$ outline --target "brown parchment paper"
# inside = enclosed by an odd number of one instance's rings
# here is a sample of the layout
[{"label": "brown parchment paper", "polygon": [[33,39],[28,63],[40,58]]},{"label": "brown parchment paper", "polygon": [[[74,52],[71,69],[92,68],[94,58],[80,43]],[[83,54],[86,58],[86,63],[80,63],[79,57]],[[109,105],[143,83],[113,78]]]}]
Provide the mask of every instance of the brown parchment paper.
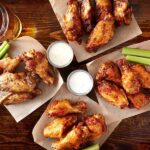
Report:
[{"label": "brown parchment paper", "polygon": [[[133,19],[130,25],[124,25],[120,27],[117,28],[115,34],[113,38],[107,45],[100,47],[96,53],[90,53],[86,52],[85,47],[85,41],[86,43],[85,39],[80,46],[77,42],[74,42],[68,41],[72,48],[73,48],[74,52],[75,55],[78,62],[81,62],[103,52],[112,48],[133,38],[141,34],[142,33],[133,15],[132,17]],[[64,25],[63,24],[63,17],[67,9],[67,4],[68,0],[49,0],[52,7],[60,24],[63,30]]]},{"label": "brown parchment paper", "polygon": [[[63,83],[63,80],[60,74],[57,69],[55,69],[57,76],[57,82],[53,85],[47,85],[42,82],[41,81],[38,87],[42,90],[42,94],[31,100],[18,104],[11,105],[5,106],[17,122],[21,121],[21,120],[27,116],[35,110],[53,97],[59,89]],[[26,51],[31,50],[29,49],[34,49],[38,51],[46,52],[46,49],[36,40],[28,36],[24,36],[19,38],[15,41],[11,42],[11,47],[9,50],[9,56],[13,58],[14,57],[19,55]],[[24,70],[24,67],[21,65],[19,69],[19,71]],[[4,92],[0,92],[0,97],[4,94],[6,93]]]},{"label": "brown parchment paper", "polygon": [[[65,98],[69,99],[74,102],[81,101],[81,100],[86,102],[88,105],[87,115],[88,114],[100,113],[103,114],[105,116],[104,112],[105,113],[108,113],[104,111],[103,108],[100,107],[100,105],[88,97],[86,96],[76,96],[69,92],[66,86],[66,84],[63,84],[61,88],[53,98],[52,101],[55,99],[60,100]],[[36,143],[48,150],[52,150],[51,146],[52,142],[57,141],[53,139],[48,139],[44,138],[43,134],[43,130],[46,125],[51,121],[51,119],[47,117],[46,113],[43,113],[43,114],[33,129],[32,134],[33,134],[33,138],[35,142]],[[107,118],[105,118],[106,120],[107,126],[108,128],[106,133],[100,138],[96,141],[94,142],[96,143],[100,143],[98,144],[102,145],[114,130],[119,124],[121,122],[119,121],[113,123],[109,123]]]},{"label": "brown parchment paper", "polygon": [[[115,121],[127,118],[133,116],[137,115],[150,110],[150,104],[149,104],[142,108],[138,110],[136,108],[128,109],[130,108],[121,109],[115,106],[114,106],[106,101],[96,92],[96,94],[99,104],[103,107],[108,111],[108,117],[110,116],[109,114],[114,115],[110,117],[109,120],[113,122],[114,121]],[[125,57],[121,54],[121,50],[119,50],[114,52],[103,56],[87,64],[87,68],[90,74],[95,78],[95,76],[100,64],[109,60],[113,61],[117,61],[115,60]],[[127,47],[137,48],[150,49],[150,40],[139,43]],[[150,67],[148,67],[146,66],[147,69],[150,69]]]}]

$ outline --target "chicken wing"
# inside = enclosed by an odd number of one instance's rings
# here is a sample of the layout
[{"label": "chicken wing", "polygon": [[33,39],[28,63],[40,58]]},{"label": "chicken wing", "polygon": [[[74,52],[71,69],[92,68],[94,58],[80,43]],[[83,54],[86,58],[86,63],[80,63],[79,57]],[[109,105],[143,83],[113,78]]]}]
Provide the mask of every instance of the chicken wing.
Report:
[{"label": "chicken wing", "polygon": [[11,73],[7,72],[0,75],[0,91],[4,91],[17,93],[24,92],[33,92],[37,84],[37,76],[36,78],[35,74],[31,73],[27,73],[23,72],[19,73]]},{"label": "chicken wing", "polygon": [[57,118],[55,119],[47,125],[44,129],[44,137],[49,138],[62,138],[77,121],[77,115],[69,115],[61,118]]},{"label": "chicken wing", "polygon": [[83,0],[81,4],[81,18],[84,29],[87,33],[90,33],[92,31],[93,27],[93,10],[91,5],[90,0]]},{"label": "chicken wing", "polygon": [[129,63],[124,59],[120,59],[116,61],[118,62],[117,63],[121,71],[122,77],[122,85],[125,90],[128,94],[135,94],[139,92],[141,87],[141,84],[139,78],[132,68],[131,67]]},{"label": "chicken wing", "polygon": [[87,41],[86,48],[87,51],[90,52],[96,51],[99,47],[104,45],[108,43],[112,38],[114,35],[114,29],[115,31],[114,23],[114,19],[112,15],[110,14],[108,14],[104,19],[99,21],[91,33]]},{"label": "chicken wing", "polygon": [[83,33],[81,21],[79,14],[79,5],[77,0],[69,0],[68,5],[68,9],[65,15],[63,21],[64,19],[64,32],[68,40],[73,41],[81,41],[81,37]]},{"label": "chicken wing", "polygon": [[139,77],[142,84],[142,87],[145,88],[149,88],[150,90],[150,72],[147,70],[146,69],[143,65],[138,64],[134,64],[133,63],[132,68]]},{"label": "chicken wing", "polygon": [[116,85],[115,84],[105,80],[104,80],[97,86],[97,90],[98,92],[104,99],[112,104],[121,108],[123,108],[127,107],[129,103],[128,104],[128,100],[125,93],[123,89],[120,88]]},{"label": "chicken wing", "polygon": [[87,105],[86,103],[82,101],[75,103],[71,103],[69,100],[65,99],[63,100],[55,100],[52,102],[51,103],[48,107],[47,110],[47,115],[51,117],[60,117],[64,116],[68,114],[79,113],[84,113],[87,109]]},{"label": "chicken wing", "polygon": [[31,72],[33,72],[38,75],[42,79],[44,83],[49,84],[53,84],[55,79],[54,78],[54,73],[52,67],[50,66],[46,57],[44,54],[38,51],[36,51],[32,49],[33,50],[28,51],[30,52],[26,52],[20,57],[24,60],[26,67],[25,65],[25,69]]},{"label": "chicken wing", "polygon": [[129,25],[131,23],[132,19],[132,9],[129,5],[128,0],[114,0],[114,13],[115,19],[118,25],[120,25],[124,23],[127,25]]},{"label": "chicken wing", "polygon": [[108,80],[112,81],[118,84],[121,84],[121,75],[120,71],[118,67],[115,63],[111,61],[107,61],[107,62],[101,64],[98,71],[96,75],[96,82],[98,83],[105,79]]}]

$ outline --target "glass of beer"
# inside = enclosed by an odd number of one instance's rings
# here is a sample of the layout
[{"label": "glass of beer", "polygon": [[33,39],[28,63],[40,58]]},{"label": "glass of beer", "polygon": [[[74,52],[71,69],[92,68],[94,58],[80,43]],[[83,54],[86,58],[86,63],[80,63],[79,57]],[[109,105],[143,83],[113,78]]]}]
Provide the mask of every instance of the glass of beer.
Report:
[{"label": "glass of beer", "polygon": [[22,25],[20,19],[10,10],[5,6],[4,5],[0,3],[0,42],[1,42],[5,40],[9,41],[10,40],[15,40],[20,34],[22,30]]}]

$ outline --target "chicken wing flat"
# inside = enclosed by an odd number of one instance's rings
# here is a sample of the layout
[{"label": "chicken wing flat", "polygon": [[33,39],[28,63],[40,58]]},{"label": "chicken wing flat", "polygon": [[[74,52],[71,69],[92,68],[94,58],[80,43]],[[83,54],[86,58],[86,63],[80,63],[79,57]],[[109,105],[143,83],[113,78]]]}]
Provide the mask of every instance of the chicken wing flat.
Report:
[{"label": "chicken wing flat", "polygon": [[37,84],[37,76],[36,78],[35,74],[31,73],[27,73],[23,72],[19,73],[11,73],[7,72],[0,75],[0,91],[13,92],[15,93],[26,92],[28,93],[34,91],[35,88]]},{"label": "chicken wing flat", "polygon": [[122,85],[125,90],[128,94],[135,94],[139,92],[141,87],[141,84],[139,78],[132,68],[131,69],[131,65],[124,59],[120,59],[116,61],[118,62],[117,63],[121,71],[122,77]]},{"label": "chicken wing flat", "polygon": [[57,118],[55,119],[47,125],[44,129],[44,137],[49,138],[62,138],[77,121],[77,115],[69,115],[61,118]]},{"label": "chicken wing flat", "polygon": [[91,33],[87,41],[86,48],[86,49],[88,52],[92,52],[96,51],[99,47],[104,45],[108,43],[112,38],[114,35],[114,29],[115,31],[114,23],[114,19],[112,15],[110,14],[108,14],[104,19],[99,21]]},{"label": "chicken wing flat", "polygon": [[114,0],[114,13],[115,19],[118,25],[120,25],[124,23],[127,25],[129,25],[131,23],[132,19],[132,9],[129,5],[128,0]]},{"label": "chicken wing flat", "polygon": [[52,102],[51,103],[48,107],[47,110],[47,115],[51,117],[61,117],[69,114],[80,113],[84,113],[87,109],[87,105],[86,103],[82,101],[75,103],[73,103],[66,99],[62,100],[55,100]]},{"label": "chicken wing flat", "polygon": [[133,63],[132,68],[139,77],[142,84],[142,87],[145,88],[149,88],[150,90],[150,72],[147,70],[146,69],[143,65],[138,64],[134,64]]},{"label": "chicken wing flat", "polygon": [[128,100],[125,93],[123,89],[120,88],[116,85],[115,84],[105,80],[104,80],[97,86],[97,90],[98,92],[105,100],[118,107],[123,108],[127,107],[129,103],[128,104]]},{"label": "chicken wing flat", "polygon": [[81,18],[84,29],[87,33],[90,33],[93,29],[93,10],[91,5],[90,0],[83,0],[81,4]]},{"label": "chicken wing flat", "polygon": [[101,64],[98,71],[96,75],[96,82],[98,83],[105,79],[108,80],[112,81],[118,84],[121,84],[121,75],[120,71],[118,67],[115,63],[111,61],[107,61],[107,62]]},{"label": "chicken wing flat", "polygon": [[33,72],[38,75],[42,79],[44,83],[49,84],[53,84],[55,79],[54,78],[54,74],[50,65],[49,64],[47,59],[45,55],[42,53],[38,51],[36,51],[32,49],[28,52],[26,52],[21,56],[24,61],[26,66],[25,65],[25,69],[31,72]]},{"label": "chicken wing flat", "polygon": [[1,60],[0,61],[0,73],[9,72],[13,72],[19,64],[21,60],[20,57],[18,57],[13,59],[9,57],[8,57],[6,58],[5,58]]},{"label": "chicken wing flat", "polygon": [[81,21],[79,14],[79,4],[77,0],[69,0],[68,5],[68,9],[64,17],[64,32],[66,36],[69,41],[81,41],[81,37],[83,33]]}]

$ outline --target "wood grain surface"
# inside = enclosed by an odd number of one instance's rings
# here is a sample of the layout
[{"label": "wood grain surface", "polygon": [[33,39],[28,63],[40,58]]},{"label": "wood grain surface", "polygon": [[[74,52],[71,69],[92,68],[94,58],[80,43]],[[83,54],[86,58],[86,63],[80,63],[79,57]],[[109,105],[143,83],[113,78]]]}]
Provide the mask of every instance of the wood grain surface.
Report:
[{"label": "wood grain surface", "polygon": [[[0,0],[16,13],[22,21],[23,27],[22,35],[29,35],[35,38],[41,42],[46,48],[52,42],[56,40],[66,40],[61,29],[59,24],[51,7],[48,0]],[[32,133],[32,129],[41,115],[45,109],[48,103],[47,103],[41,107],[34,112],[18,124],[14,120],[4,106],[0,106],[0,150],[42,150],[42,148],[33,142]],[[101,150],[150,150],[150,112],[147,112],[140,115],[130,118],[123,120],[113,133],[108,139],[102,147]],[[130,0],[131,5],[132,3],[134,13],[139,25],[143,32],[142,35],[134,39],[116,47],[104,53],[106,53],[108,53],[122,47],[123,46],[128,45],[150,39],[150,0]],[[95,57],[78,64],[75,59],[72,64],[68,67],[60,70],[63,77],[66,80],[68,73],[75,69],[80,68],[85,68],[84,64],[98,57],[98,56]],[[92,91],[89,95],[91,98],[95,99],[95,95]],[[103,54],[98,55],[103,55]]]}]

